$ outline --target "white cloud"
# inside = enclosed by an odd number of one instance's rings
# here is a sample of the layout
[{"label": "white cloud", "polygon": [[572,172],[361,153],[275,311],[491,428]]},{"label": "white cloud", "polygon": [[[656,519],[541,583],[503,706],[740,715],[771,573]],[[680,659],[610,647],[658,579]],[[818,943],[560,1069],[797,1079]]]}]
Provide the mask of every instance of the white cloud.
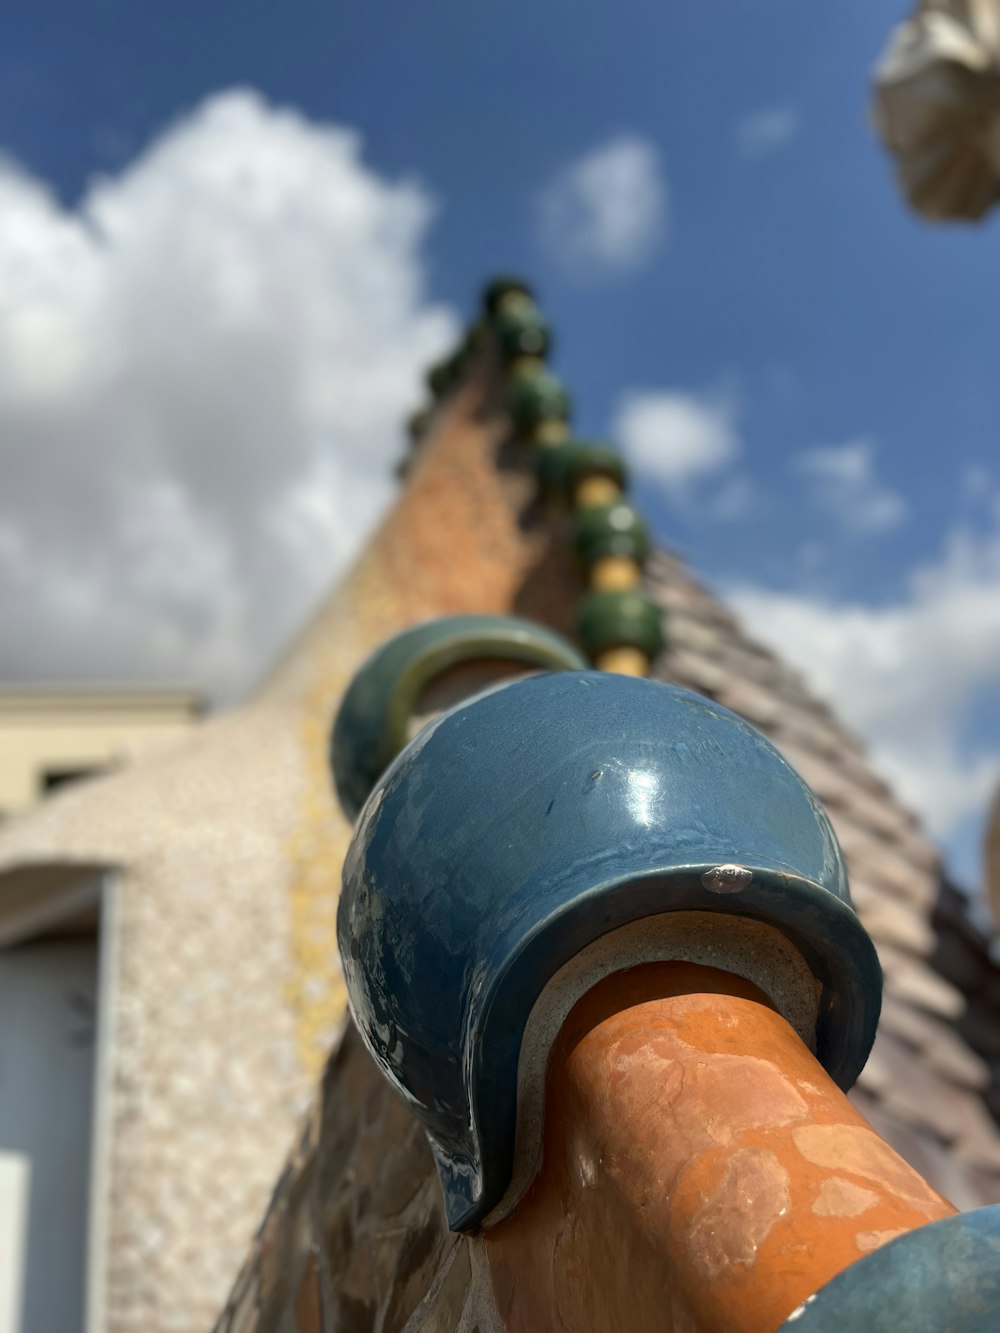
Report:
[{"label": "white cloud", "polygon": [[455,334],[451,312],[425,303],[419,250],[433,210],[425,191],[413,183],[388,183],[363,164],[356,135],[271,106],[253,93],[236,91],[212,98],[165,134],[117,176],[94,183],[74,209],[63,208],[43,185],[10,163],[0,161],[0,447],[4,480],[0,495],[0,674],[10,677],[192,678],[226,691],[252,680],[354,548],[391,492],[390,468],[401,447],[400,421],[417,399],[420,371]]},{"label": "white cloud", "polygon": [[908,514],[904,498],[878,483],[875,473],[873,448],[867,440],[856,440],[840,446],[814,448],[801,452],[795,460],[796,470],[809,479],[810,496],[815,505],[827,511],[844,530],[857,534],[873,535],[885,532],[899,525]]},{"label": "white cloud", "polygon": [[994,493],[996,488],[992,475],[989,470],[981,464],[974,463],[963,466],[960,477],[962,491],[966,498],[973,500],[989,499]]},{"label": "white cloud", "polygon": [[731,466],[741,453],[742,445],[735,423],[733,407],[725,398],[672,390],[636,390],[625,395],[620,402],[613,426],[613,432],[634,470],[677,500],[686,498],[692,484],[723,472]]},{"label": "white cloud", "polygon": [[798,112],[792,107],[772,107],[749,114],[739,121],[736,128],[737,144],[743,156],[750,160],[759,160],[783,149],[797,136],[800,126]]},{"label": "white cloud", "polygon": [[622,136],[599,146],[561,169],[539,198],[539,220],[542,239],[555,260],[578,273],[593,276],[615,275],[639,269],[650,259],[665,238],[668,209],[668,192],[657,147],[638,136]]},{"label": "white cloud", "polygon": [[735,474],[726,478],[715,495],[711,497],[708,506],[712,517],[728,522],[755,512],[759,514],[766,505],[766,501],[750,478],[741,474]]},{"label": "white cloud", "polygon": [[870,745],[878,762],[903,796],[940,837],[955,831],[963,819],[981,810],[1000,775],[1000,750],[969,750],[960,739],[974,721],[977,695],[997,684],[1000,655],[1000,529],[985,538],[960,529],[953,534],[939,560],[914,572],[905,595],[893,604],[880,607],[786,593],[745,585],[731,589],[732,600],[753,630],[799,667]]},{"label": "white cloud", "polygon": [[962,494],[968,508],[974,510],[978,508],[983,512],[995,523],[1000,525],[1000,486],[990,469],[980,464],[973,463],[965,466],[960,473],[960,478]]}]

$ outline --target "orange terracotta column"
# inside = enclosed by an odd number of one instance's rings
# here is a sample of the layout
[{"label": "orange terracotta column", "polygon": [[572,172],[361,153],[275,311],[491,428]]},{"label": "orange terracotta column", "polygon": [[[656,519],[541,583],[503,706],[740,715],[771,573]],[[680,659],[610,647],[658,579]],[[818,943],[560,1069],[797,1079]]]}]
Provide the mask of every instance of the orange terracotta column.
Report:
[{"label": "orange terracotta column", "polygon": [[548,1076],[543,1164],[531,1188],[510,1217],[485,1232],[495,1298],[509,1333],[702,1333],[772,1333],[802,1302],[842,1269],[896,1236],[956,1211],[875,1134],[764,995],[739,977],[691,964],[662,962],[611,976],[587,994],[570,1013],[552,1055]]}]

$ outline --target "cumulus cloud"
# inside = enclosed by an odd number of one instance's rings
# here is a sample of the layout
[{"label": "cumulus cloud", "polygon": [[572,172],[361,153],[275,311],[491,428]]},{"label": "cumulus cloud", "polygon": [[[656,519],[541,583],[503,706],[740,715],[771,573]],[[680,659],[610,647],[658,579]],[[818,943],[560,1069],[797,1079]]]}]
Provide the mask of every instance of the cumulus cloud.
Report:
[{"label": "cumulus cloud", "polygon": [[[674,499],[688,498],[692,484],[721,473],[730,468],[742,451],[742,443],[736,426],[733,406],[725,397],[674,390],[636,390],[622,396],[613,425],[614,435],[636,472]],[[741,482],[734,488],[729,486],[724,504],[741,501],[746,495],[746,484]]]},{"label": "cumulus cloud", "polygon": [[591,276],[614,276],[639,269],[650,259],[665,238],[668,212],[668,192],[658,151],[654,144],[637,136],[622,136],[600,145],[561,169],[539,197],[538,212],[542,240],[554,259],[579,274]]},{"label": "cumulus cloud", "polygon": [[766,108],[749,114],[739,121],[736,128],[736,138],[740,152],[747,160],[759,160],[778,152],[792,142],[799,132],[800,125],[797,111],[792,106]]},{"label": "cumulus cloud", "polygon": [[875,474],[874,453],[871,443],[865,440],[856,440],[840,446],[811,448],[800,453],[795,460],[795,469],[808,479],[811,501],[831,515],[844,530],[861,535],[873,535],[883,533],[899,525],[907,516],[907,505],[902,497],[879,483]]},{"label": "cumulus cloud", "polygon": [[966,743],[980,694],[996,685],[1000,648],[1000,531],[984,535],[957,529],[937,560],[915,571],[904,596],[891,605],[876,607],[857,601],[837,601],[743,585],[731,589],[732,600],[754,630],[802,670],[871,746],[884,771],[933,832],[943,838],[956,831],[963,820],[981,810],[1000,776],[1000,750]]},{"label": "cumulus cloud", "polygon": [[455,335],[453,314],[426,301],[419,253],[434,207],[419,184],[386,182],[364,164],[356,135],[269,105],[250,91],[216,95],[170,129],[118,175],[93,183],[75,208],[65,209],[41,183],[8,161],[0,162],[0,436],[4,481],[0,494],[0,673],[12,677],[194,678],[221,692],[247,685],[354,549],[390,493],[391,465],[401,446],[399,422],[417,396],[420,371]]}]

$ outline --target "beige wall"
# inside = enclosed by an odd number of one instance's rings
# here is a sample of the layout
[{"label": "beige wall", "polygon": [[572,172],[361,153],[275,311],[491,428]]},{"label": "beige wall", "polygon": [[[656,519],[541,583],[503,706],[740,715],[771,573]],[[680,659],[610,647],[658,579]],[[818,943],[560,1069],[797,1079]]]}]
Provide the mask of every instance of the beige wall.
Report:
[{"label": "beige wall", "polygon": [[134,757],[178,736],[192,726],[200,712],[200,697],[189,691],[151,691],[0,689],[0,817],[6,817],[31,805],[45,794],[46,774],[79,770],[105,771],[118,767]]}]

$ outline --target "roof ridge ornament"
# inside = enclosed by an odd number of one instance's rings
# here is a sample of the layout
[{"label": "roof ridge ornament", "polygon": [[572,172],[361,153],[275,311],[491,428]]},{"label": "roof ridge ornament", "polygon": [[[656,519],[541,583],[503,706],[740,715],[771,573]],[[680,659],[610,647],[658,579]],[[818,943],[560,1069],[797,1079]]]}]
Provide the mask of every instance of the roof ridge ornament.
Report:
[{"label": "roof ridge ornament", "polygon": [[[652,662],[664,646],[662,613],[641,589],[643,568],[650,548],[649,534],[640,516],[625,498],[627,471],[617,452],[603,444],[573,438],[570,426],[572,403],[564,385],[544,367],[541,358],[507,357],[511,422],[516,435],[537,449],[537,469],[542,495],[569,509],[569,536],[589,587],[578,607],[575,633],[596,668],[630,676],[647,676]],[[512,341],[502,325],[503,315],[495,317],[493,326],[502,354]],[[523,303],[516,314],[524,329],[532,327]]]},{"label": "roof ridge ornament", "polygon": [[[770,926],[795,948],[808,983],[796,1008],[814,1013],[806,1037],[834,1081],[848,1088],[860,1072],[873,1042],[882,991],[874,947],[851,907],[843,861],[829,822],[810,790],[768,741],[736,715],[698,695],[669,685],[596,671],[537,675],[477,696],[446,712],[416,736],[377,783],[360,815],[346,863],[338,916],[338,934],[352,1010],[368,1049],[426,1127],[442,1182],[451,1227],[473,1228],[501,1202],[513,1176],[522,1039],[534,1005],[559,1003],[548,984],[571,959],[630,924],[695,913],[722,927],[723,918]],[[532,1079],[543,1079],[548,1049],[534,1050]],[[716,965],[741,971],[720,943]],[[767,936],[755,945],[766,978]],[[664,936],[666,957],[676,957],[676,939]],[[613,966],[599,958],[596,978]]]},{"label": "roof ridge ornament", "polygon": [[[430,368],[426,378],[436,405],[449,396],[462,382],[478,356],[489,353],[501,371],[512,435],[519,446],[534,450],[540,492],[556,518],[563,516],[569,544],[574,546],[588,587],[578,606],[575,632],[597,669],[644,677],[664,645],[663,614],[642,589],[643,572],[650,545],[647,527],[626,497],[628,474],[620,454],[605,443],[575,438],[571,426],[573,403],[568,387],[547,366],[553,338],[530,285],[519,277],[501,276],[484,285],[480,313],[457,350]],[[434,419],[435,405],[418,410],[408,421],[411,440],[416,444]],[[404,460],[398,472],[405,476],[409,460]]]}]

